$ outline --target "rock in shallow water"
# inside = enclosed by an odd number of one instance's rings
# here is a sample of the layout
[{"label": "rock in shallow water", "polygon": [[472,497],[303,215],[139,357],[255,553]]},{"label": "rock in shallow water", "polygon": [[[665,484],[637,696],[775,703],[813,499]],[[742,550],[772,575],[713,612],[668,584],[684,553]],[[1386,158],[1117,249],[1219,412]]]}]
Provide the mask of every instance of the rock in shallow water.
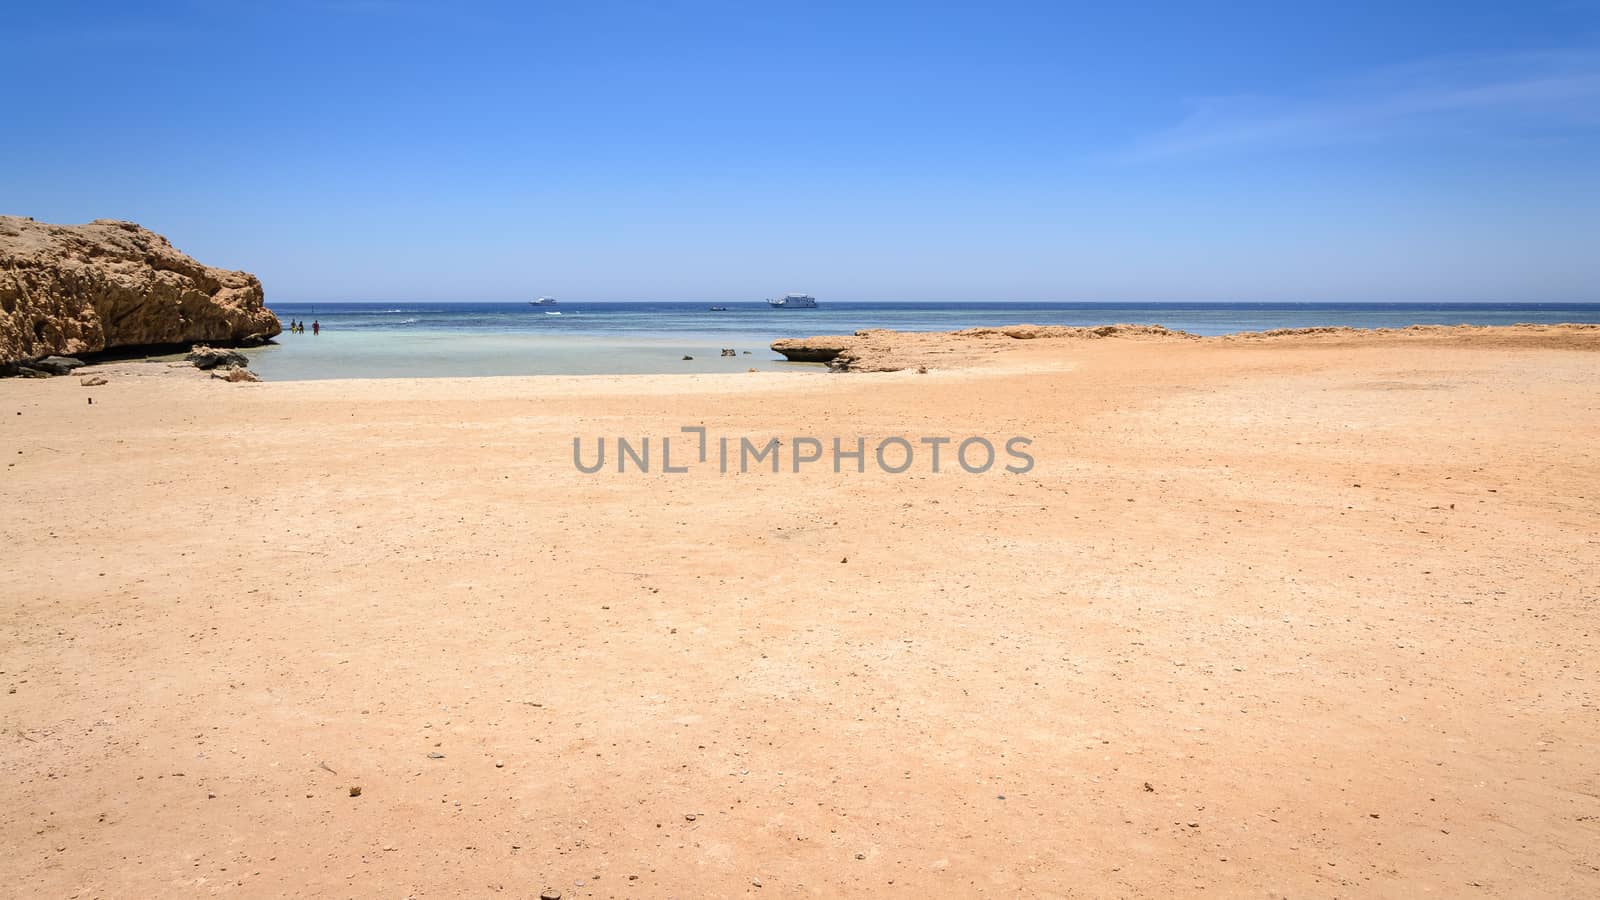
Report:
[{"label": "rock in shallow water", "polygon": [[248,367],[248,358],[238,351],[222,348],[214,348],[203,345],[195,345],[185,359],[194,364],[197,369],[208,370],[221,366],[234,367]]}]

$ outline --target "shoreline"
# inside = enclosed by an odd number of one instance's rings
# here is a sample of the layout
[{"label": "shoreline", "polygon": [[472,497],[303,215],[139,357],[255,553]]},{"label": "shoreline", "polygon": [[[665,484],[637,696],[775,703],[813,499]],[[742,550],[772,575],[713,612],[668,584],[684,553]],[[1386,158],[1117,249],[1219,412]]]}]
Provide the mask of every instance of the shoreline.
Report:
[{"label": "shoreline", "polygon": [[[881,373],[907,370],[950,371],[1020,361],[1016,353],[1043,345],[1102,341],[1167,342],[1246,346],[1266,344],[1305,347],[1408,345],[1429,346],[1561,348],[1577,350],[1600,350],[1600,324],[1578,323],[1500,325],[1425,325],[1370,329],[1336,326],[1198,335],[1157,325],[1045,326],[1023,324],[939,332],[904,332],[870,328],[853,334],[780,339],[772,344],[772,350],[789,358],[774,360],[743,353],[717,371],[663,371],[585,372],[325,376],[312,378],[265,378],[262,383],[291,383],[305,381],[400,381],[469,378],[590,378],[773,374],[822,372]],[[187,377],[207,375],[175,360],[182,350],[143,357],[135,347],[106,352],[73,372],[84,377]],[[666,350],[671,357],[683,348],[681,340],[663,336],[641,345]],[[606,342],[585,337],[577,341],[578,349],[589,350]]]}]

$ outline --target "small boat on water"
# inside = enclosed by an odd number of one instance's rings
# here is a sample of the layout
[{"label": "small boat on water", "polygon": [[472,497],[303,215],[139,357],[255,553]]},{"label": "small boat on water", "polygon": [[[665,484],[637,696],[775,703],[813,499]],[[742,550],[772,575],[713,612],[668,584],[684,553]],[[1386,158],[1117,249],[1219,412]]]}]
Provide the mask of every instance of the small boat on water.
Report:
[{"label": "small boat on water", "polygon": [[800,293],[790,293],[781,298],[770,299],[766,301],[771,308],[791,309],[800,308],[806,309],[817,308],[817,302],[811,295]]},{"label": "small boat on water", "polygon": [[711,311],[728,311],[728,307],[722,306],[713,305],[708,308],[710,312]]},{"label": "small boat on water", "polygon": [[552,306],[557,305],[557,299],[550,297],[541,297],[535,300],[528,301],[530,305],[537,306]]}]

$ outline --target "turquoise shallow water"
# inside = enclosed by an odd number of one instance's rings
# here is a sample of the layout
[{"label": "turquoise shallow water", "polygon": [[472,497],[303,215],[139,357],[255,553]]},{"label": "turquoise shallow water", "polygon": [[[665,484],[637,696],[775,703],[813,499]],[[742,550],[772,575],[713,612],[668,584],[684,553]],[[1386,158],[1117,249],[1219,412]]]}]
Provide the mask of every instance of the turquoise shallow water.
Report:
[{"label": "turquoise shallow water", "polygon": [[[815,310],[774,310],[761,303],[725,303],[726,311],[711,311],[711,303],[651,302],[610,303],[560,302],[558,317],[524,303],[363,303],[271,304],[282,320],[304,319],[307,333],[281,335],[276,345],[249,350],[253,368],[266,380],[378,377],[432,377],[476,375],[737,372],[750,368],[801,369],[767,349],[776,338],[849,333],[864,328],[934,331],[1016,323],[1090,325],[1126,322],[1159,325],[1209,335],[1277,328],[1322,326],[1399,327],[1414,324],[1486,324],[1600,322],[1600,304],[1224,304],[964,303],[917,304],[824,302]],[[312,320],[322,323],[322,334],[310,334]],[[733,358],[719,356],[724,347],[739,351]]]},{"label": "turquoise shallow water", "polygon": [[[246,349],[253,370],[266,380],[552,374],[649,374],[675,372],[742,372],[752,368],[797,368],[775,353],[758,337],[683,335],[672,337],[529,333],[458,329],[441,331],[327,328],[319,335],[312,335],[308,326],[305,334],[282,334],[274,346]],[[739,351],[733,358],[719,355],[723,347]]]}]

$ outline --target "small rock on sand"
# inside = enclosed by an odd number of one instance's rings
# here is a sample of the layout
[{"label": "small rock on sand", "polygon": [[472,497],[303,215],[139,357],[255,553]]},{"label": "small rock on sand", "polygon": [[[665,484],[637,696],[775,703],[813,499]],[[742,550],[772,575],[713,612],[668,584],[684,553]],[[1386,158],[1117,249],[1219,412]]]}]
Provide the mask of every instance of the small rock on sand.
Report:
[{"label": "small rock on sand", "polygon": [[230,366],[212,371],[212,377],[230,382],[259,382],[259,377],[243,366]]}]

